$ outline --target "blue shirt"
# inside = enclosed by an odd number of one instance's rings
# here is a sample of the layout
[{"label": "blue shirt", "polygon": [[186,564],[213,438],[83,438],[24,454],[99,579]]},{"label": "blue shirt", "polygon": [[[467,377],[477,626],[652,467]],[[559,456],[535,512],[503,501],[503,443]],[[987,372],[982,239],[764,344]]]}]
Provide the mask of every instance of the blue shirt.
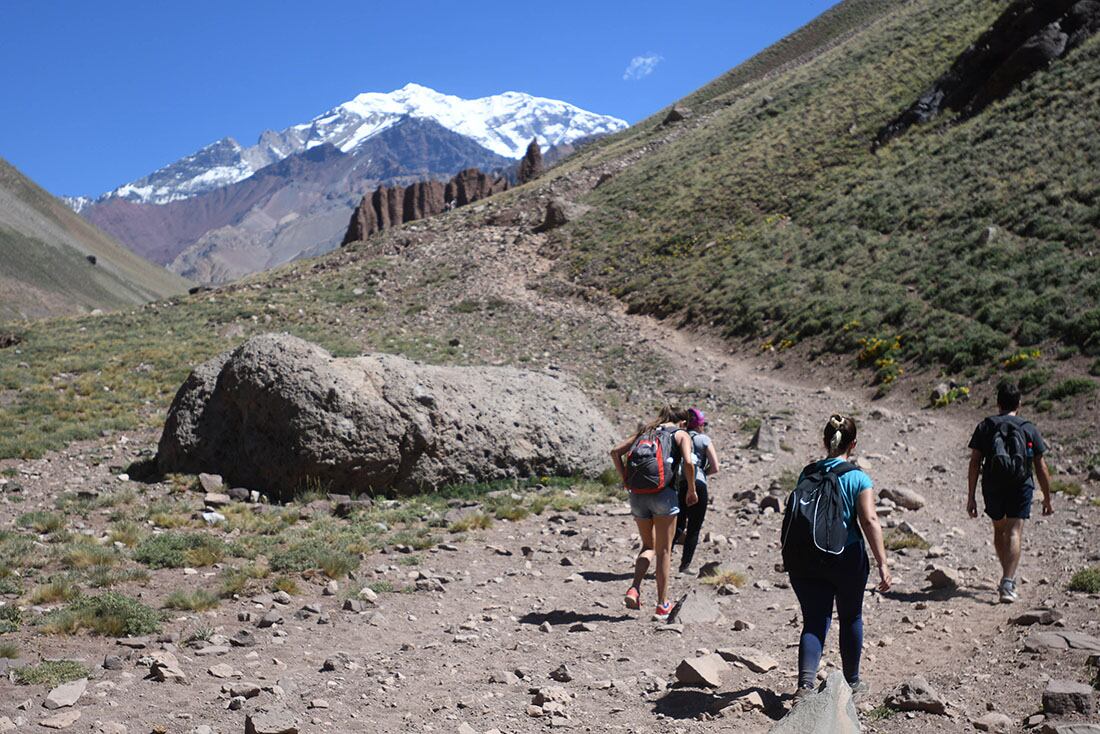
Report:
[{"label": "blue shirt", "polygon": [[[848,536],[846,545],[852,545],[863,541],[858,521],[858,510],[857,499],[859,494],[866,490],[870,490],[873,486],[871,478],[866,473],[859,469],[855,469],[839,477],[839,481],[844,509],[844,524],[847,529]],[[842,463],[844,459],[836,457],[822,460],[817,463],[830,468]]]}]

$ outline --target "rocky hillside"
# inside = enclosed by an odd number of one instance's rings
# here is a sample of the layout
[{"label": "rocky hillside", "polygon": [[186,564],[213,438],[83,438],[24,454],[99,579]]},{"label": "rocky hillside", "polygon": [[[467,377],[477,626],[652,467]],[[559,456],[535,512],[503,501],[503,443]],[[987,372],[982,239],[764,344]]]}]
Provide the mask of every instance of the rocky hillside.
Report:
[{"label": "rocky hillside", "polygon": [[403,185],[432,178],[445,179],[468,167],[512,173],[530,140],[537,139],[544,148],[562,151],[589,139],[625,128],[623,121],[581,110],[565,103],[513,92],[469,101],[412,84],[389,94],[365,93],[309,121],[279,132],[265,131],[254,147],[243,147],[233,139],[218,141],[135,182],[124,185],[92,201],[84,198],[70,200],[83,216],[116,237],[131,249],[189,278],[205,282],[223,282],[284,263],[298,257],[323,253],[340,244],[349,213],[363,195],[380,185]]},{"label": "rocky hillside", "polygon": [[[818,454],[822,421],[834,411],[855,415],[860,425],[858,459],[874,479],[896,586],[866,596],[863,677],[871,687],[853,706],[867,732],[1075,731],[1096,720],[1095,668],[1085,662],[1100,650],[1100,554],[1100,449],[1087,343],[1011,353],[996,364],[1029,382],[1025,411],[1042,426],[1055,470],[1055,515],[1028,523],[1018,606],[995,604],[998,575],[987,522],[964,517],[965,444],[993,389],[975,380],[972,400],[927,407],[927,388],[942,378],[906,334],[947,343],[991,335],[1020,343],[1007,321],[1096,308],[1089,246],[1051,234],[1090,230],[1095,152],[1087,110],[1095,109],[1095,36],[965,122],[944,113],[870,152],[878,132],[934,85],[1009,6],[992,0],[847,1],[776,47],[632,130],[586,149],[530,182],[443,214],[387,228],[321,257],[131,311],[20,327],[18,350],[0,348],[0,437],[0,672],[0,729],[226,732],[414,731],[523,732],[552,728],[692,734],[769,731],[791,708],[796,675],[797,602],[779,562],[780,502],[803,464]],[[451,384],[449,367],[492,365],[571,381],[623,434],[662,400],[703,406],[721,459],[697,564],[671,582],[680,610],[668,626],[620,606],[637,544],[624,498],[617,486],[550,477],[457,487],[399,500],[394,490],[356,499],[319,484],[287,506],[271,503],[278,479],[177,475],[149,476],[165,424],[191,423],[178,405],[195,403],[191,370],[256,336],[284,331],[322,345],[335,359],[288,371],[308,385],[307,409],[352,407],[368,390],[341,388],[350,357],[380,351],[425,364],[417,380]],[[994,306],[1014,277],[1045,296],[1045,309],[992,310],[959,302],[981,287]],[[466,407],[444,416],[446,394],[425,383],[410,393],[442,426],[465,425]],[[283,423],[261,416],[230,437],[199,430],[215,451],[225,441],[265,439]],[[921,365],[895,382],[918,392],[867,389],[873,371]],[[212,380],[213,362],[195,377],[231,398],[236,370]],[[239,388],[266,390],[270,373],[258,367]],[[826,646],[824,674],[839,664],[835,631]],[[477,437],[477,463],[490,468],[495,454]],[[844,319],[836,330],[810,328],[814,320]],[[1014,229],[1021,218],[1041,216],[1034,231]],[[852,339],[820,353],[834,331]],[[652,581],[645,582],[643,612],[653,609]],[[403,455],[419,456],[416,439],[400,442]],[[587,448],[607,451],[610,435]],[[462,462],[448,450],[430,458]]]},{"label": "rocky hillside", "polygon": [[185,290],[187,281],[131,253],[103,232],[74,214],[66,205],[36,185],[4,160],[0,159],[0,321],[21,320],[115,308],[179,294]]},{"label": "rocky hillside", "polygon": [[[1049,358],[1067,359],[1077,373],[1100,372],[1100,260],[1096,257],[1100,199],[1093,172],[1100,167],[1100,137],[1090,134],[1100,102],[1100,48],[1096,4],[926,0],[899,4],[849,0],[790,38],[683,101],[691,116],[682,122],[662,123],[664,113],[600,143],[565,168],[608,167],[612,178],[580,199],[595,211],[564,233],[570,274],[617,295],[634,310],[708,327],[752,349],[796,350],[789,360],[813,360],[826,354],[858,355],[869,377],[888,389],[906,363],[940,368],[957,377],[977,380],[1010,363],[1025,368],[1034,349],[1045,361],[1027,382],[1034,391],[1050,378]],[[920,101],[947,96],[944,111],[879,148],[881,131]],[[636,154],[632,166],[617,162]]]}]

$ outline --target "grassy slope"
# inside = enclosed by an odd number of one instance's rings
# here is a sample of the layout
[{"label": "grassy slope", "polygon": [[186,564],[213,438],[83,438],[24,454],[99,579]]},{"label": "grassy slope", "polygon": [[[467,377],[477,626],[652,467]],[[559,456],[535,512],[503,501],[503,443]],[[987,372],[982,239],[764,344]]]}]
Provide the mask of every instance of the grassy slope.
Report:
[{"label": "grassy slope", "polygon": [[[881,348],[878,354],[972,373],[986,368],[1017,346],[1056,341],[1092,355],[1100,354],[1100,261],[1094,255],[1100,218],[1100,137],[1093,134],[1100,105],[1100,38],[1095,38],[980,117],[959,126],[944,120],[913,131],[874,156],[869,147],[877,129],[912,101],[1004,8],[994,0],[918,0],[877,17],[866,3],[848,3],[847,23],[860,22],[865,29],[798,66],[771,76],[740,67],[694,95],[715,112],[701,125],[627,169],[587,197],[599,210],[572,228],[573,268],[587,282],[610,289],[638,310],[657,314],[684,313],[688,321],[709,323],[731,336],[788,344],[809,339],[835,351],[858,351],[861,338],[901,336],[900,349]],[[662,135],[652,119],[567,165],[593,165]],[[1001,234],[982,246],[978,237],[987,226],[997,226]],[[833,33],[846,33],[845,24],[834,18]]]},{"label": "grassy slope", "polygon": [[[590,283],[612,290],[641,310],[683,314],[729,333],[782,344],[783,338],[821,343],[841,351],[858,348],[857,337],[904,332],[903,348],[912,359],[955,361],[964,366],[1007,349],[1008,335],[963,298],[1005,297],[1000,289],[1017,271],[1046,273],[1045,279],[1021,276],[1038,285],[1049,283],[1051,311],[1071,323],[1087,305],[1096,308],[1095,266],[1078,251],[1080,238],[1095,232],[1095,189],[1087,173],[1096,169],[1097,141],[1070,127],[1085,125],[1096,108],[1097,40],[984,116],[957,128],[943,123],[909,133],[876,157],[868,152],[877,127],[907,105],[999,11],[993,0],[916,0],[883,15],[881,4],[849,1],[828,15],[828,33],[819,28],[775,52],[750,73],[739,69],[706,87],[702,126],[649,153],[588,196],[597,209],[566,231],[571,247],[568,265]],[[551,354],[593,392],[622,381],[623,361],[631,356],[600,323],[548,321],[545,315],[503,304],[480,303],[476,268],[460,258],[466,214],[457,211],[446,224],[435,252],[440,261],[416,262],[395,255],[370,259],[366,254],[387,251],[376,241],[254,277],[218,292],[98,318],[60,319],[19,328],[24,340],[17,349],[0,350],[0,423],[15,429],[0,437],[0,457],[37,455],[104,429],[159,426],[166,407],[191,366],[261,331],[290,331],[342,354],[383,350],[433,362],[527,364],[534,354]],[[666,134],[652,120],[584,151],[561,168],[595,166],[640,149]],[[1079,238],[1063,242],[1027,229],[1030,221],[1063,228]],[[989,222],[1008,230],[979,249],[976,237]],[[1054,146],[1033,140],[1036,129],[1055,142]],[[1030,262],[1016,254],[1027,243]],[[607,387],[609,402],[623,389]],[[759,104],[766,94],[772,99],[766,111]],[[400,229],[381,237],[405,238]]]},{"label": "grassy slope", "polygon": [[[4,285],[0,297],[0,319],[32,318],[95,308],[115,308],[183,292],[187,284],[185,280],[138,257],[68,209],[65,205],[33,183],[0,158],[0,280]],[[87,254],[96,256],[97,264],[93,267],[86,259]]]}]

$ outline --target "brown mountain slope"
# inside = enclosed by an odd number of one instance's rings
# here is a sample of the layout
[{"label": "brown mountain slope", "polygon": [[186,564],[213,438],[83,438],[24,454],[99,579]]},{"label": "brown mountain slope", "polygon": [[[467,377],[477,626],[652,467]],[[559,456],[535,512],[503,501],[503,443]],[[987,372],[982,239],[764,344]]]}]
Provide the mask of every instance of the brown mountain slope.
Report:
[{"label": "brown mountain slope", "polygon": [[86,311],[98,308],[116,308],[181,293],[186,289],[187,281],[130,252],[27,178],[7,162],[0,160],[0,320],[28,319]]}]

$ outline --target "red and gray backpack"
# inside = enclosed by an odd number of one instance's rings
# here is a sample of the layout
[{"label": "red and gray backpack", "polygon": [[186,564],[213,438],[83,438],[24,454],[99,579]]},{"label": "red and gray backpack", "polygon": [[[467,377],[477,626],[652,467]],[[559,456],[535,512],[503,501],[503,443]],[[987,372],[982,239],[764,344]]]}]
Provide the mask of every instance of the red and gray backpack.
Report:
[{"label": "red and gray backpack", "polygon": [[677,463],[680,457],[679,447],[675,440],[678,428],[659,427],[642,433],[636,438],[627,455],[625,465],[626,480],[625,485],[632,493],[657,493],[670,486],[676,475]]}]

